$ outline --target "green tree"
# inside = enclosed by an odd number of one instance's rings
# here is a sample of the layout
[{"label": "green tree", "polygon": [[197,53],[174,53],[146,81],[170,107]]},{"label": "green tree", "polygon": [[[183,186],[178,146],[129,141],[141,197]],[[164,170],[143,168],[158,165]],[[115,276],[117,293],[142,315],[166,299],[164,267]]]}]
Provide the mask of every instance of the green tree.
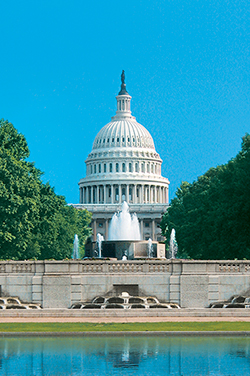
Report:
[{"label": "green tree", "polygon": [[31,163],[26,160],[29,155],[29,151],[27,143],[23,135],[17,132],[13,125],[7,121],[0,120],[0,259],[27,259],[31,258],[46,259],[57,259],[70,258],[72,253],[74,234],[78,234],[82,250],[87,237],[91,235],[91,230],[89,226],[91,219],[91,214],[84,210],[79,211],[72,207],[67,205],[64,197],[55,194],[54,189],[48,184],[43,184],[41,180],[41,172]]},{"label": "green tree", "polygon": [[235,158],[224,165],[209,169],[206,173],[191,184],[184,182],[176,193],[176,197],[171,202],[171,206],[164,215],[161,224],[162,231],[168,240],[173,227],[176,231],[176,237],[178,244],[178,257],[189,257],[197,259],[235,259],[250,258],[250,143],[250,136],[246,135],[243,139],[242,144],[242,149]]}]

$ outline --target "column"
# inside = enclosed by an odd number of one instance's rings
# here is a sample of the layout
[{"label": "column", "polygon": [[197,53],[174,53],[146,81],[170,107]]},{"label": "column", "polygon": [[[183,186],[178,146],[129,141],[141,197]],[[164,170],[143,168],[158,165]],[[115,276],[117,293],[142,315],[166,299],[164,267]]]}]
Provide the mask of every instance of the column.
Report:
[{"label": "column", "polygon": [[140,220],[140,225],[141,239],[143,240],[144,239],[143,232],[143,219]]},{"label": "column", "polygon": [[107,194],[106,189],[106,185],[103,185],[103,197],[104,203],[105,205],[107,201],[106,200],[106,192]]},{"label": "column", "polygon": [[105,222],[105,240],[109,239],[108,238],[108,219],[106,219]]},{"label": "column", "polygon": [[90,203],[93,204],[93,186],[91,186],[91,192]]},{"label": "column", "polygon": [[126,187],[126,200],[128,204],[129,202],[129,184],[127,184]]},{"label": "column", "polygon": [[121,203],[122,199],[122,188],[120,183],[118,187],[119,187],[119,203]]},{"label": "column", "polygon": [[152,240],[155,241],[156,240],[155,237],[155,221],[153,218],[152,223]]},{"label": "column", "polygon": [[157,203],[157,199],[156,195],[157,193],[156,186],[154,186],[154,203]]},{"label": "column", "polygon": [[151,203],[151,186],[150,184],[148,189],[149,195],[149,203]]},{"label": "column", "polygon": [[83,202],[83,189],[84,188],[80,187],[80,204],[84,203]]},{"label": "column", "polygon": [[136,183],[133,187],[132,192],[133,192],[132,197],[132,202],[133,204],[137,203],[137,186]]},{"label": "column", "polygon": [[112,183],[111,190],[111,204],[114,204],[115,200],[114,190],[114,186]]},{"label": "column", "polygon": [[83,204],[87,203],[86,202],[86,189],[84,186],[83,191]]}]

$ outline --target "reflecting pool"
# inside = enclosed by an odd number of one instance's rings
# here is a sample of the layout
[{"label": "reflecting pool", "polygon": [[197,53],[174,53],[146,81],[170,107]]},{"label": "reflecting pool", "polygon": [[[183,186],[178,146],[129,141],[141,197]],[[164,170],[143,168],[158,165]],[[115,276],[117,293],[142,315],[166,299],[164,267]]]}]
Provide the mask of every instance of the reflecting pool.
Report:
[{"label": "reflecting pool", "polygon": [[243,375],[250,375],[250,338],[244,337],[121,337],[54,337],[50,338],[42,337],[26,337],[19,338],[0,338],[0,375],[32,375],[36,376],[45,375],[138,375]]}]

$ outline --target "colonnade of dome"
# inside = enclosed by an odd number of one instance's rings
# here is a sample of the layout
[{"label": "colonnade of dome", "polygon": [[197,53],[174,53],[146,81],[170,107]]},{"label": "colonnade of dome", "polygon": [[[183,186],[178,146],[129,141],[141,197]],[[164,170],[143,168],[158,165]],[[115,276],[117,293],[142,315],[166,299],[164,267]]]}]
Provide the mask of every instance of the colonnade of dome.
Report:
[{"label": "colonnade of dome", "polygon": [[126,200],[130,204],[149,204],[168,203],[168,192],[167,188],[159,185],[139,184],[132,184],[109,184],[105,185],[101,184],[97,185],[91,185],[80,187],[80,203],[85,204],[119,204]]}]

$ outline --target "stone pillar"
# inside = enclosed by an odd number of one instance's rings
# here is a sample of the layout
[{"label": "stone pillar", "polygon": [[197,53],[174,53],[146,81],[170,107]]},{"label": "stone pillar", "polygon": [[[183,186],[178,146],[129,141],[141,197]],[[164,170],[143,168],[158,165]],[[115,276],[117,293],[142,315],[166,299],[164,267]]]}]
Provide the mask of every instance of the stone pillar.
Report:
[{"label": "stone pillar", "polygon": [[155,221],[153,218],[152,223],[152,240],[155,241],[156,240],[155,233]]},{"label": "stone pillar", "polygon": [[143,219],[140,220],[140,225],[141,239],[143,240],[144,239],[143,234]]},{"label": "stone pillar", "polygon": [[129,202],[129,184],[127,184],[126,187],[126,200],[128,204]]},{"label": "stone pillar", "polygon": [[132,196],[132,202],[133,204],[137,203],[137,185],[135,184],[132,189],[132,193],[133,191]]},{"label": "stone pillar", "polygon": [[156,194],[157,194],[156,187],[155,185],[154,187],[154,203],[157,203],[157,199]]},{"label": "stone pillar", "polygon": [[152,188],[150,184],[148,190],[149,194],[149,198],[148,196],[149,200],[149,203],[153,202],[152,201],[152,196],[151,198],[152,194],[151,196],[151,190]]},{"label": "stone pillar", "polygon": [[107,192],[106,185],[103,185],[103,200],[105,205],[107,202],[106,197],[106,192],[107,194],[106,190]]},{"label": "stone pillar", "polygon": [[80,204],[84,203],[83,202],[83,189],[81,186],[79,190],[80,192],[79,191],[80,195]]},{"label": "stone pillar", "polygon": [[114,186],[112,183],[111,188],[111,204],[114,204],[115,200]]},{"label": "stone pillar", "polygon": [[87,188],[83,187],[83,204],[86,203],[86,189]]},{"label": "stone pillar", "polygon": [[108,238],[108,219],[106,219],[105,222],[105,240],[109,239]]},{"label": "stone pillar", "polygon": [[122,188],[120,183],[119,185],[119,203],[123,202],[122,201]]},{"label": "stone pillar", "polygon": [[90,189],[91,189],[90,203],[91,204],[93,204],[93,187],[92,185]]}]

